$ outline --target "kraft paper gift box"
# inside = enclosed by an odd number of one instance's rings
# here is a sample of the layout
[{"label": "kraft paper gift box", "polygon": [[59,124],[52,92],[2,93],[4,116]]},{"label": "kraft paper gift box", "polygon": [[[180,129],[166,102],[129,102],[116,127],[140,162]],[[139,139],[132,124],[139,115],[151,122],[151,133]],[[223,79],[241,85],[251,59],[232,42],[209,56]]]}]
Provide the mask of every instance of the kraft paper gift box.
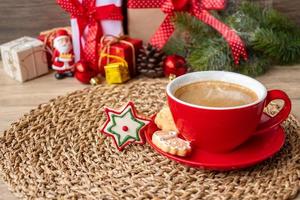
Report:
[{"label": "kraft paper gift box", "polygon": [[1,45],[1,53],[3,64],[4,70],[9,76],[18,81],[23,82],[37,77],[47,73],[48,71],[48,66],[47,61],[46,52],[44,48],[43,42],[37,39],[29,37],[23,37]]},{"label": "kraft paper gift box", "polygon": [[128,33],[131,37],[135,38],[139,38],[141,39],[146,43],[148,43],[151,38],[155,33],[164,20],[166,16],[162,11],[159,6],[159,5],[161,1],[155,0],[127,0],[127,7],[128,29]]}]

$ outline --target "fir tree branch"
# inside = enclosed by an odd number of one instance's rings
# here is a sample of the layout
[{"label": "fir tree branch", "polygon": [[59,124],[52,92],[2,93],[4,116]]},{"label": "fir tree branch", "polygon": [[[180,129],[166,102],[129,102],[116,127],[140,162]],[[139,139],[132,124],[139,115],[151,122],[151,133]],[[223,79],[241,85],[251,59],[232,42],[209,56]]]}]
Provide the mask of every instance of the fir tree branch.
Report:
[{"label": "fir tree branch", "polygon": [[274,31],[284,31],[295,32],[299,31],[299,29],[295,23],[277,11],[273,9],[265,9],[263,13],[262,23],[262,27],[271,29]]},{"label": "fir tree branch", "polygon": [[167,44],[164,46],[163,51],[169,55],[173,54],[177,54],[185,57],[187,53],[187,50],[185,49],[189,48],[187,44],[186,45],[187,41],[183,41],[185,40],[181,37],[183,36],[178,36],[176,33],[175,35],[171,37]]},{"label": "fir tree branch", "polygon": [[[225,70],[234,71],[254,76],[264,73],[271,64],[286,64],[298,61],[300,57],[300,29],[296,25],[281,14],[273,9],[262,8],[257,4],[248,2],[236,3],[240,0],[229,0],[228,10],[217,12],[213,12],[213,15],[235,30],[245,42],[249,55],[249,59],[247,62],[241,61],[240,65],[234,66],[231,50],[221,35],[215,30],[194,17],[186,13],[177,13],[174,19],[176,26],[177,33],[185,33],[185,37],[183,34],[174,34],[172,38],[165,49],[173,50],[172,53],[178,53],[186,55],[187,61],[194,70]],[[189,36],[187,41],[186,35]]]},{"label": "fir tree branch", "polygon": [[193,49],[187,58],[187,59],[193,69],[202,71],[205,70],[232,70],[232,64],[231,53],[227,43],[225,42],[223,38],[219,38],[218,40],[208,40],[204,41],[198,46]]},{"label": "fir tree branch", "polygon": [[234,71],[240,73],[254,77],[262,74],[266,72],[269,68],[271,64],[271,60],[269,58],[262,56],[258,56],[256,53],[253,52],[249,53],[249,60],[246,62],[241,60],[240,67],[235,69]]},{"label": "fir tree branch", "polygon": [[262,52],[264,55],[269,57],[273,59],[276,59],[279,64],[288,64],[297,61],[300,56],[300,35],[295,35],[282,31],[274,31],[271,29],[258,29],[255,33],[251,41],[253,49],[257,51]]}]

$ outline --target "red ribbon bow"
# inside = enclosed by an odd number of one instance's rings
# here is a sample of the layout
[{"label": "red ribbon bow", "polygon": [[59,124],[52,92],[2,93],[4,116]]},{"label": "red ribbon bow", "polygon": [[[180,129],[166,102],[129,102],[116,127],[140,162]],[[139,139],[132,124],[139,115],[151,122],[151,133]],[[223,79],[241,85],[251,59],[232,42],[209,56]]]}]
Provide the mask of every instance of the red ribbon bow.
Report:
[{"label": "red ribbon bow", "polygon": [[[84,51],[81,59],[85,60],[89,65],[97,70],[97,64],[98,56],[97,47],[99,39],[102,34],[102,29],[99,25],[98,21],[106,19],[109,20],[123,20],[121,9],[113,4],[104,6],[96,7],[95,4],[95,0],[84,0],[80,4],[78,0],[57,0],[57,2],[65,11],[69,12],[72,18],[77,18],[80,36],[84,36],[85,44],[83,49],[82,44],[80,48]],[[84,33],[86,29],[88,32]]]},{"label": "red ribbon bow", "polygon": [[224,9],[225,5],[225,0],[153,0],[149,1],[145,0],[132,0],[128,2],[128,8],[148,8],[161,7],[162,11],[167,15],[163,22],[150,41],[151,44],[156,46],[162,48],[168,40],[174,31],[174,25],[171,19],[174,15],[176,11],[183,11],[187,12],[196,17],[203,22],[209,25],[218,31],[223,36],[230,46],[231,48],[235,64],[239,64],[240,56],[247,60],[247,54],[244,43],[234,30],[229,27],[214,17],[209,13],[209,10],[220,10]]}]

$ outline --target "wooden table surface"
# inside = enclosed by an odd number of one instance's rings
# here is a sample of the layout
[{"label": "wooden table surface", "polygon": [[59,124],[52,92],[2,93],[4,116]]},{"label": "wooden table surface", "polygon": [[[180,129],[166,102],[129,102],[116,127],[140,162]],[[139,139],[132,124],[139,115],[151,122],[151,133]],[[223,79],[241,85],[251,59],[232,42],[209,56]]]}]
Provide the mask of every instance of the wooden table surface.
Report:
[{"label": "wooden table surface", "polygon": [[[50,99],[60,95],[64,95],[69,92],[87,87],[87,86],[81,84],[74,79],[70,78],[58,81],[53,78],[53,72],[47,75],[22,84],[10,79],[4,72],[1,65],[0,67],[0,133],[7,129],[12,122],[15,121],[25,113],[34,108],[41,103],[45,103]],[[292,111],[300,120],[300,64],[299,66],[285,67],[275,67],[264,75],[256,78],[266,85],[267,89],[281,89],[287,92],[292,100],[293,107]],[[8,187],[0,180],[0,200],[13,200],[17,199],[8,189]],[[300,196],[298,196],[297,200],[300,200]]]}]

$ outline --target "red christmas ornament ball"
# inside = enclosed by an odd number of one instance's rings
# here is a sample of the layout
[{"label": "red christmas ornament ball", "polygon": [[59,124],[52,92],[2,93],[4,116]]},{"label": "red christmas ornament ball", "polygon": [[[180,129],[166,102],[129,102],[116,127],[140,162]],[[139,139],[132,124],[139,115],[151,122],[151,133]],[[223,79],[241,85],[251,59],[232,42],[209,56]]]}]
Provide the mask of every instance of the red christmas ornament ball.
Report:
[{"label": "red christmas ornament ball", "polygon": [[181,56],[177,55],[170,55],[165,58],[163,66],[164,69],[164,73],[166,77],[169,77],[170,75],[174,75],[177,77],[182,75],[186,73],[187,73],[187,64],[185,58]]},{"label": "red christmas ornament ball", "polygon": [[85,62],[80,61],[76,63],[74,67],[75,67],[75,78],[81,82],[81,83],[88,84],[90,83],[91,78],[95,77],[97,74],[96,72],[91,70],[92,69],[89,69]]}]

